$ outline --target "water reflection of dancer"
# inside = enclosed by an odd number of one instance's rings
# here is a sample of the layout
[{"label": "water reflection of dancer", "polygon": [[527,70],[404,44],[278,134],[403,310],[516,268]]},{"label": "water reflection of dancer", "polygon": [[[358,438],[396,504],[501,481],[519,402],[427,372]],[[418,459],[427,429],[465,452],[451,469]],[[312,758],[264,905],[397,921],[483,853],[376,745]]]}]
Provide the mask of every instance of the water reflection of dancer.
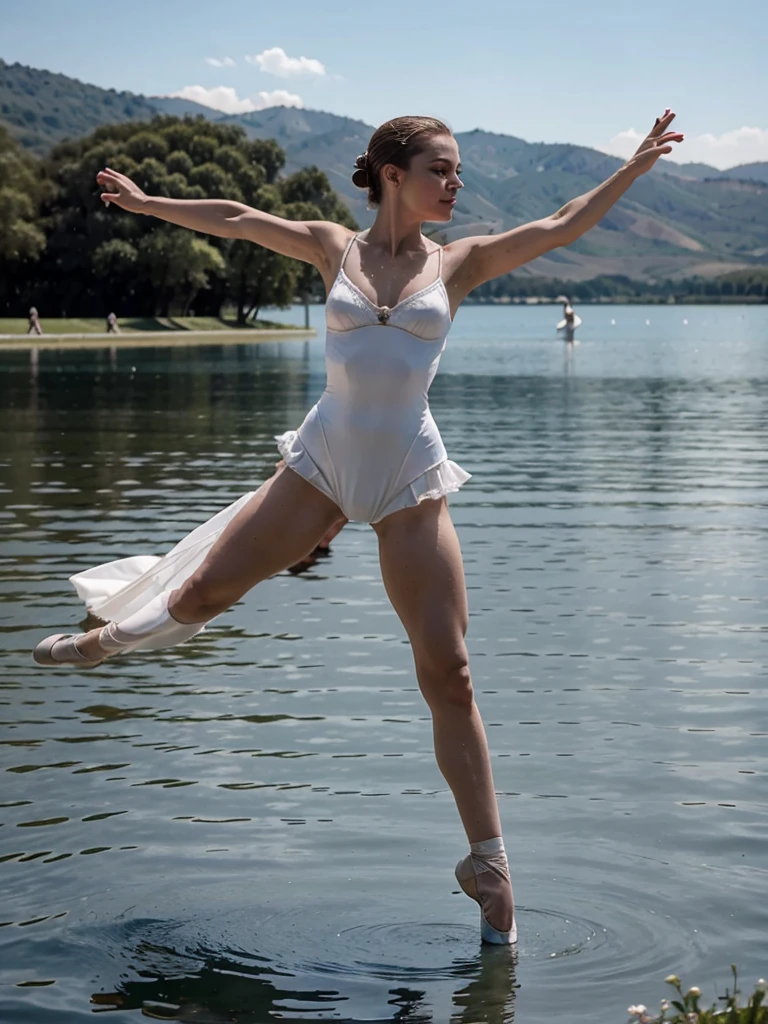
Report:
[{"label": "water reflection of dancer", "polygon": [[[98,173],[104,201],[131,212],[147,214],[207,234],[248,240],[316,266],[327,286],[327,388],[298,431],[282,435],[278,446],[288,468],[197,530],[141,577],[102,597],[96,610],[109,624],[83,635],[56,634],[36,646],[38,664],[94,666],[115,653],[175,645],[190,638],[258,583],[303,558],[342,516],[370,523],[377,533],[384,585],[410,639],[419,685],[432,713],[436,760],[453,794],[471,849],[455,870],[461,887],[481,905],[481,933],[486,941],[508,945],[516,940],[512,893],[485,733],[474,699],[465,639],[468,615],[461,551],[444,496],[458,489],[470,476],[448,458],[426,398],[456,310],[471,290],[583,235],[682,135],[667,131],[675,115],[668,110],[657,122],[634,156],[604,183],[545,218],[498,235],[457,239],[443,248],[422,235],[423,221],[449,222],[461,184],[458,144],[445,124],[431,118],[406,117],[387,122],[375,132],[352,177],[378,211],[373,227],[360,235],[329,222],[295,222],[224,200],[180,200],[147,196],[127,177],[109,169]],[[87,591],[88,572],[73,579]],[[186,574],[176,571],[189,552]]]},{"label": "water reflection of dancer", "polygon": [[[126,949],[132,963],[140,964],[139,977],[121,977],[116,991],[93,992],[90,1003],[102,1011],[142,1009],[145,1016],[214,1022],[263,1021],[282,1016],[288,1001],[296,1013],[311,1012],[317,1005],[317,996],[303,974],[304,985],[291,986],[292,976],[284,970],[275,970],[268,946],[256,957],[235,959],[226,949],[220,952],[176,950],[165,936],[161,945],[148,943],[137,949]],[[517,950],[484,947],[473,960],[461,959],[439,973],[439,986],[454,985],[450,1024],[511,1024],[515,1016]],[[430,981],[438,979],[423,970],[412,980],[406,967],[397,986],[389,989],[382,983],[381,996],[391,1008],[390,1024],[436,1020],[431,1003]],[[328,1013],[349,1005],[347,983],[342,967],[337,973],[324,972],[324,1007]]]},{"label": "water reflection of dancer", "polygon": [[320,558],[324,558],[330,556],[330,544],[341,531],[348,520],[346,518],[342,518],[328,530],[318,542],[316,546],[301,560],[288,567],[288,571],[295,575],[301,574],[314,566]]}]

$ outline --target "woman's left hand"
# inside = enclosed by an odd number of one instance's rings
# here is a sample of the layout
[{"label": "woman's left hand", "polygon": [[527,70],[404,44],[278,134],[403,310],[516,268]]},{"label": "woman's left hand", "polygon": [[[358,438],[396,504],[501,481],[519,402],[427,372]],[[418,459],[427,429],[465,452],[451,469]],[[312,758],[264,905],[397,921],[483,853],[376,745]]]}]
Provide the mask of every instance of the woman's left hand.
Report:
[{"label": "woman's left hand", "polygon": [[671,153],[673,148],[672,144],[681,142],[685,138],[682,133],[668,131],[669,126],[675,117],[675,113],[668,108],[661,117],[656,119],[655,125],[634,154],[627,163],[635,172],[638,176],[647,172],[655,163],[660,156]]}]

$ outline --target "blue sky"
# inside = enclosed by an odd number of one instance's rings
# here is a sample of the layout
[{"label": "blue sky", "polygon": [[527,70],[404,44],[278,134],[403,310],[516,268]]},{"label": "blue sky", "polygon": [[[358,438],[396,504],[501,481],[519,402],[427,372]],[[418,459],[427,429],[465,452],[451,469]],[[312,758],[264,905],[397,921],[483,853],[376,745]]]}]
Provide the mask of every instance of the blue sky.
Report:
[{"label": "blue sky", "polygon": [[478,127],[535,141],[572,142],[627,156],[634,140],[668,104],[679,113],[676,126],[687,133],[687,142],[676,158],[707,161],[721,167],[768,158],[768,77],[765,42],[768,20],[764,1],[662,0],[575,3],[571,0],[540,0],[522,5],[511,0],[482,0],[461,4],[444,0],[388,0],[384,3],[298,0],[283,4],[256,0],[223,0],[217,5],[197,0],[134,0],[125,6],[92,0],[2,0],[0,58],[53,70],[102,86],[155,95],[181,93],[233,112],[285,101],[377,123],[404,112],[440,115],[457,131]]}]

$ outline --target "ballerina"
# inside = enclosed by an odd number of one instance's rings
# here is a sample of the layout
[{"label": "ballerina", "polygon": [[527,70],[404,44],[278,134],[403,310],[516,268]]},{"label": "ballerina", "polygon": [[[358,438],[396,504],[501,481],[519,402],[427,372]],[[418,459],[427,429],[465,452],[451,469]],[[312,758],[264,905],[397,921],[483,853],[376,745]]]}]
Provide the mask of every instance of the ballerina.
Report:
[{"label": "ballerina", "polygon": [[[465,638],[468,616],[461,550],[445,499],[470,477],[448,458],[426,398],[457,308],[472,289],[573,241],[593,227],[637,179],[684,137],[668,129],[675,115],[667,109],[631,159],[595,189],[571,201],[550,216],[498,235],[460,238],[443,248],[422,235],[423,222],[450,222],[462,184],[458,143],[443,122],[425,117],[398,117],[376,129],[352,176],[377,211],[373,227],[359,235],[330,222],[293,222],[226,200],[174,200],[146,195],[127,177],[107,167],[96,177],[105,203],[216,236],[245,239],[316,266],[327,288],[326,391],[298,429],[277,439],[286,468],[195,531],[160,561],[123,567],[121,584],[105,586],[95,609],[108,624],[83,634],[55,634],[39,643],[33,654],[39,665],[92,667],[117,653],[175,645],[189,639],[261,581],[303,559],[342,518],[370,523],[377,534],[384,587],[410,639],[418,683],[432,715],[436,761],[452,792],[471,850],[455,869],[461,888],[481,906],[481,938],[490,943],[511,944],[517,939],[513,894],[483,723],[474,700]],[[73,578],[98,590],[99,570],[90,570]]]}]

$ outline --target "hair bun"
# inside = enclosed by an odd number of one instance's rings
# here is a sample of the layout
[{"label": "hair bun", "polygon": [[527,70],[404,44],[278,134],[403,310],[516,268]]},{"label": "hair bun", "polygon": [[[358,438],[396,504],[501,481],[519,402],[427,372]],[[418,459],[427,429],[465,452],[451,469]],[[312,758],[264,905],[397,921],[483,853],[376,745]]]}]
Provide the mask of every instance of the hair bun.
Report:
[{"label": "hair bun", "polygon": [[355,161],[355,170],[352,176],[352,181],[355,186],[362,189],[369,189],[368,156],[367,152],[358,156]]},{"label": "hair bun", "polygon": [[361,189],[369,189],[369,179],[367,169],[358,168],[352,175],[352,181],[355,186]]}]

